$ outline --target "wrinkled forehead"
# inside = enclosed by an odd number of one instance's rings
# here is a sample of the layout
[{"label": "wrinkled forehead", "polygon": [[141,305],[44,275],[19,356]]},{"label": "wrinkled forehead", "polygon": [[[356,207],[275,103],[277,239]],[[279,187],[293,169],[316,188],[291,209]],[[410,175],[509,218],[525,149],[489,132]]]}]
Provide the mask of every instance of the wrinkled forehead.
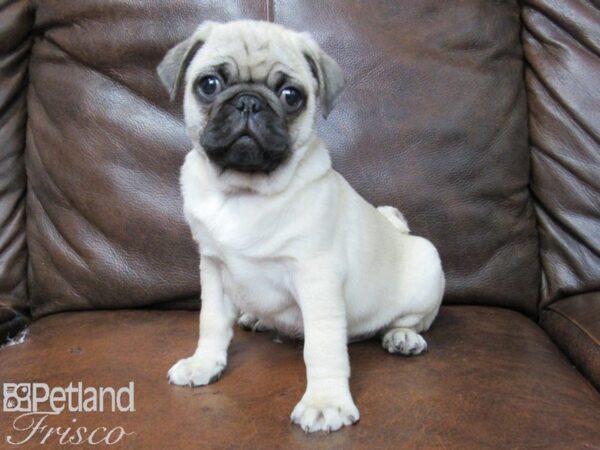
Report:
[{"label": "wrinkled forehead", "polygon": [[240,27],[230,28],[222,25],[213,31],[192,62],[190,68],[192,72],[200,74],[204,73],[217,72],[228,82],[263,82],[267,84],[277,84],[278,79],[292,79],[299,83],[301,79],[306,79],[310,69],[301,49],[298,37],[291,32],[260,27]]}]

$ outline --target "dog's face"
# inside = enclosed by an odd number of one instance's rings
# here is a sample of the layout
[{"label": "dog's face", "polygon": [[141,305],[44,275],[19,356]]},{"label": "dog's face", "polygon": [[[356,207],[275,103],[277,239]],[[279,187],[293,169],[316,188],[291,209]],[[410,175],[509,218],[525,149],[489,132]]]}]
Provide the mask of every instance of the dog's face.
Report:
[{"label": "dog's face", "polygon": [[204,152],[219,173],[231,171],[242,174],[267,176],[286,164],[306,143],[313,133],[317,98],[326,117],[344,85],[343,77],[338,65],[306,34],[295,32],[271,23],[252,21],[239,21],[222,24],[211,22],[203,22],[193,35],[170,50],[158,67],[158,74],[174,99],[180,87],[184,89],[184,114],[188,133],[195,147]]}]

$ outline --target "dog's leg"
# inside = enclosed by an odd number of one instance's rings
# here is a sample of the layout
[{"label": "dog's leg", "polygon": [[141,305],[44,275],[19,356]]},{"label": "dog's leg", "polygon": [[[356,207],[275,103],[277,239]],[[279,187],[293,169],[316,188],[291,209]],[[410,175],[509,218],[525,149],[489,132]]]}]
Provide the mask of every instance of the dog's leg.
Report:
[{"label": "dog's leg", "polygon": [[[296,288],[304,326],[304,357],[307,374],[307,387],[304,396],[291,413],[291,420],[302,427],[305,432],[326,431],[334,431],[356,422],[359,418],[359,412],[354,403],[349,388],[350,369],[347,348],[347,330],[345,308],[342,290],[342,284],[338,279],[323,275],[323,269],[319,270],[316,263],[312,269],[298,275]],[[332,267],[326,264],[319,267]]]},{"label": "dog's leg", "polygon": [[427,343],[420,333],[427,331],[431,325],[437,314],[442,300],[445,284],[444,276],[438,252],[432,243],[422,238],[406,236],[404,240],[403,251],[407,254],[411,254],[410,263],[399,269],[399,273],[403,273],[402,291],[398,295],[398,301],[403,303],[402,307],[414,312],[410,314],[405,314],[395,318],[388,326],[383,329],[382,338],[382,346],[390,353],[409,356],[421,354],[427,350]]},{"label": "dog's leg", "polygon": [[235,308],[224,293],[221,276],[217,262],[207,257],[201,257],[200,272],[202,295],[202,302],[200,316],[200,334],[197,348],[194,354],[190,357],[180,360],[169,370],[168,375],[169,382],[179,385],[201,386],[217,381],[226,366],[227,358],[227,350],[233,334],[233,326],[235,319]]}]

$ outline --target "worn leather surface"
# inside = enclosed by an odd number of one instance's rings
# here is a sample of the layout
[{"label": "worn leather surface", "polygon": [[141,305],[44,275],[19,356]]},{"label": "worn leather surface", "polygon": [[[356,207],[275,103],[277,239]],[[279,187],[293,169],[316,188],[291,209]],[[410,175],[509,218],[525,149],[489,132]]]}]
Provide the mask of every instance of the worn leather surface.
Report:
[{"label": "worn leather surface", "polygon": [[542,326],[576,365],[600,391],[600,292],[579,295],[564,299],[553,303],[543,311],[540,318]]},{"label": "worn leather surface", "polygon": [[446,302],[503,305],[535,315],[539,281],[539,269],[534,220],[528,191],[529,161],[517,2],[493,2],[473,0],[445,4],[432,0],[418,2],[274,1],[234,2],[148,2],[127,1],[111,4],[96,0],[83,2],[36,1],[36,39],[32,55],[27,166],[30,175],[28,235],[31,260],[29,278],[34,315],[38,316],[62,310],[167,305],[198,304],[197,252],[183,221],[176,174],[189,145],[183,129],[179,104],[171,105],[153,70],[168,47],[187,36],[201,19],[264,18],[310,32],[342,64],[349,86],[329,120],[318,124],[331,149],[335,165],[371,203],[396,205],[404,211],[414,232],[430,239],[439,247],[448,279]]},{"label": "worn leather surface", "polygon": [[0,307],[15,308],[23,312],[28,311],[26,274],[27,266],[27,259],[25,225],[25,200],[26,181],[24,160],[25,142],[27,75],[28,58],[32,41],[30,33],[33,23],[33,18],[28,9],[28,2],[24,0],[0,0],[0,7]]},{"label": "worn leather surface", "polygon": [[[31,326],[31,334],[25,344],[0,350],[0,381],[45,382],[53,386],[65,386],[72,381],[94,386],[119,387],[135,382],[135,413],[61,414],[48,420],[49,426],[66,426],[76,417],[78,426],[121,426],[134,433],[119,448],[369,448],[596,448],[600,446],[600,395],[568,362],[536,324],[516,312],[490,307],[454,306],[442,308],[441,316],[427,335],[429,352],[420,357],[406,358],[386,354],[375,340],[351,345],[352,391],[362,416],[358,425],[330,435],[308,435],[289,423],[289,414],[303,393],[305,380],[301,342],[273,343],[273,335],[237,332],[231,347],[228,370],[216,384],[194,389],[169,385],[164,375],[173,362],[194,351],[197,333],[197,313],[187,311],[104,311],[56,314],[39,320]],[[0,433],[6,435],[16,414],[0,414]]]},{"label": "worn leather surface", "polygon": [[600,207],[600,108],[600,13],[597,2],[583,2],[572,0],[526,0],[523,7],[523,47],[527,62],[526,77],[530,114],[530,132],[532,159],[532,178],[531,187],[536,199],[536,210],[540,234],[541,262],[543,269],[542,306],[565,297],[600,290],[600,227],[598,222]]}]

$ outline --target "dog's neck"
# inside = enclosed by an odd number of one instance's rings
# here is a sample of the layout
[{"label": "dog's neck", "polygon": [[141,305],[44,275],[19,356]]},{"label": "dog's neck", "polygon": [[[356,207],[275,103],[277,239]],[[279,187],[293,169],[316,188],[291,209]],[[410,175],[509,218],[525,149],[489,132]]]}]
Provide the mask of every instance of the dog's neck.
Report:
[{"label": "dog's neck", "polygon": [[289,187],[292,182],[304,184],[318,178],[331,169],[331,160],[325,145],[317,135],[313,134],[304,145],[296,149],[289,160],[270,174],[247,174],[231,171],[222,171],[211,163],[202,149],[196,149],[208,167],[209,176],[222,193],[226,195],[234,195],[240,193],[252,193],[257,195],[268,196],[276,195]]}]

